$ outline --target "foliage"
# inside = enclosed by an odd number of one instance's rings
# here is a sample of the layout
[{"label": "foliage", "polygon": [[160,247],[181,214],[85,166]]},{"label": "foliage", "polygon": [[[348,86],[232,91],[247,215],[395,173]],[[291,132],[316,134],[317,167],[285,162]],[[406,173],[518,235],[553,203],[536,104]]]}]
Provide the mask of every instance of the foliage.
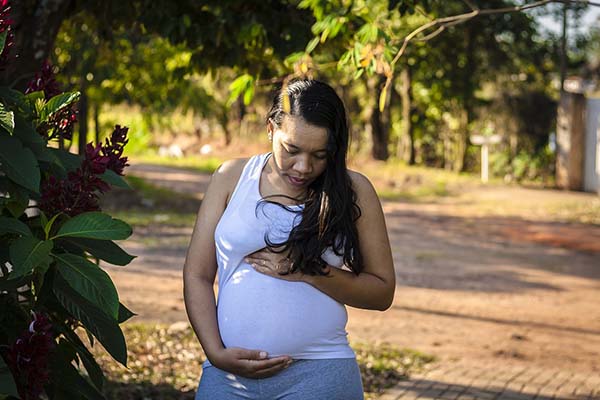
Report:
[{"label": "foliage", "polygon": [[103,146],[88,144],[85,155],[78,156],[56,148],[54,139],[67,138],[71,135],[74,112],[72,106],[80,96],[78,92],[61,93],[54,79],[51,66],[45,65],[42,72],[31,81],[25,93],[5,87],[0,87],[0,244],[0,398],[37,399],[41,397],[101,399],[105,379],[101,369],[83,341],[74,332],[80,326],[87,332],[91,346],[96,338],[114,359],[123,365],[127,363],[126,343],[119,325],[133,315],[120,301],[114,285],[107,273],[89,259],[93,257],[115,265],[127,265],[133,258],[113,241],[128,238],[133,233],[129,225],[100,211],[98,196],[112,186],[127,186],[122,177],[127,158],[122,156],[127,130],[118,126]]},{"label": "foliage", "polygon": [[516,156],[511,157],[509,152],[505,151],[492,154],[490,158],[490,170],[493,175],[503,177],[505,181],[529,182],[529,183],[538,181],[548,185],[548,182],[552,180],[554,170],[555,160],[554,154],[547,147],[539,151],[533,153],[525,151],[520,151]]}]

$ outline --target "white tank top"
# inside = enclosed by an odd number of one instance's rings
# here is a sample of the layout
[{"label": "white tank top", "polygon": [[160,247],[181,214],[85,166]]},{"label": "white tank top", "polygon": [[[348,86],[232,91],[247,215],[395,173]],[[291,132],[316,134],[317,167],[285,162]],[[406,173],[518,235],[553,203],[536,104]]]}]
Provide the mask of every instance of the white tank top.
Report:
[{"label": "white tank top", "polygon": [[[345,306],[307,283],[301,282],[291,282],[261,274],[244,261],[244,256],[266,247],[265,236],[275,243],[284,241],[293,227],[301,220],[302,206],[289,206],[293,211],[286,210],[280,206],[266,202],[260,202],[259,182],[262,171],[271,153],[251,157],[245,166],[228,204],[215,230],[216,255],[218,267],[218,283],[217,316],[220,333],[224,346],[268,351],[269,357],[288,355],[295,359],[355,358],[355,354],[348,344],[346,331],[347,313]],[[344,262],[329,248],[322,257],[330,265],[340,268]]]}]

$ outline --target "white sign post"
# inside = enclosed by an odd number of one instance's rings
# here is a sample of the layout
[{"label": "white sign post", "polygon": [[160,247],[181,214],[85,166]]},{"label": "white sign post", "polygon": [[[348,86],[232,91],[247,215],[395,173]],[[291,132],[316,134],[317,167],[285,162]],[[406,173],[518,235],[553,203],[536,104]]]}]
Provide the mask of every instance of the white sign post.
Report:
[{"label": "white sign post", "polygon": [[497,135],[488,136],[478,135],[471,135],[470,138],[471,143],[475,145],[481,145],[481,178],[482,182],[487,183],[489,178],[489,159],[488,161],[489,153],[489,145],[499,143],[501,140],[501,136]]}]

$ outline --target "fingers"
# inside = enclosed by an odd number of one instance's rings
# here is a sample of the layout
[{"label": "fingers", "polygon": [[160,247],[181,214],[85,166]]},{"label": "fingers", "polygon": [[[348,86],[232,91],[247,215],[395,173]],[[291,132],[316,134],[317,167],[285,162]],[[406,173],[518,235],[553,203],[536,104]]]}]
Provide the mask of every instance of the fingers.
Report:
[{"label": "fingers", "polygon": [[258,272],[268,275],[274,275],[271,270],[271,269],[265,266],[257,265],[259,264],[251,263],[252,267]]},{"label": "fingers", "polygon": [[253,360],[264,360],[268,358],[268,353],[264,351],[260,350],[247,349],[241,348],[230,348],[230,350],[234,351],[235,355],[240,359]]},{"label": "fingers", "polygon": [[282,363],[280,363],[271,367],[256,371],[255,375],[254,376],[258,378],[263,378],[274,375],[279,372],[287,368],[291,365],[293,361],[291,359],[286,362]]},{"label": "fingers", "polygon": [[[265,359],[246,359],[240,360],[240,363],[243,367],[244,375],[248,377],[257,378],[265,377],[273,375],[288,367],[291,364],[292,360],[289,356],[281,356]],[[255,356],[255,352],[253,352]]]},{"label": "fingers", "polygon": [[236,356],[239,360],[244,362],[246,366],[250,367],[256,371],[269,368],[276,366],[280,364],[284,364],[292,360],[289,356],[285,355],[269,358],[267,352],[259,350],[254,350],[238,348],[234,348]]}]

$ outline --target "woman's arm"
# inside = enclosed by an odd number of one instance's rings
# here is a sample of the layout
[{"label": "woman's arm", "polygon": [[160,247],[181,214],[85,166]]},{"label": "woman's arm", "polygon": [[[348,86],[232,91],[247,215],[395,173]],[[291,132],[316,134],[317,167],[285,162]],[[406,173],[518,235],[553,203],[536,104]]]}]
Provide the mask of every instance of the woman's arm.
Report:
[{"label": "woman's arm", "polygon": [[214,237],[215,228],[225,209],[229,194],[238,177],[244,160],[235,160],[223,164],[213,175],[199,211],[188,250],[183,270],[184,288],[184,299],[189,320],[210,362],[217,367],[235,374],[253,378],[270,376],[286,367],[289,357],[280,357],[267,359],[267,354],[258,350],[253,350],[234,348],[224,348],[217,323],[215,294],[213,288],[217,267]]},{"label": "woman's arm", "polygon": [[263,251],[251,255],[248,259],[257,271],[279,278],[294,281],[302,281],[310,284],[339,302],[358,308],[385,310],[391,306],[393,300],[395,288],[395,275],[391,250],[382,208],[376,193],[370,181],[363,175],[355,172],[351,172],[353,187],[356,192],[358,204],[361,210],[361,217],[356,221],[364,268],[360,274],[356,275],[352,272],[332,267],[328,268],[330,274],[325,276],[303,274],[298,272],[293,274],[279,275],[277,269],[280,260],[274,261],[282,255]]}]

